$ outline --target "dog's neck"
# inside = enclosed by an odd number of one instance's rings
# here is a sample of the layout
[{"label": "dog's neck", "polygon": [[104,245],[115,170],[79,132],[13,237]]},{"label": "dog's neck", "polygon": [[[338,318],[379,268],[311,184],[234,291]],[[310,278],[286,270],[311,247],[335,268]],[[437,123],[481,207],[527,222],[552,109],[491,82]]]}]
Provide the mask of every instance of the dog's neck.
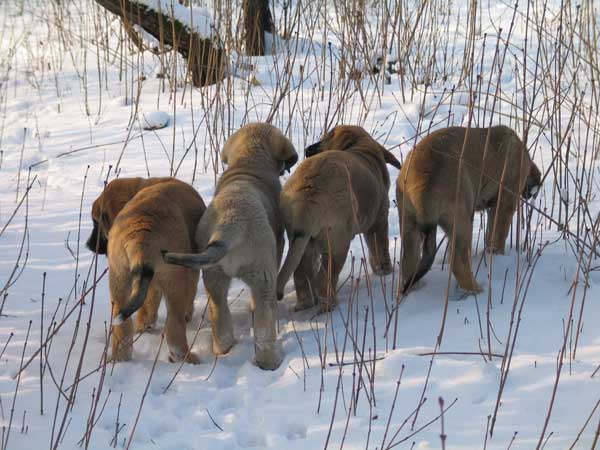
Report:
[{"label": "dog's neck", "polygon": [[271,169],[267,168],[263,165],[254,165],[242,163],[238,160],[234,165],[228,167],[219,179],[217,183],[217,193],[219,190],[220,186],[238,179],[244,179],[251,178],[260,182],[265,188],[265,192],[272,193],[278,197],[281,187],[278,172],[272,168]]}]

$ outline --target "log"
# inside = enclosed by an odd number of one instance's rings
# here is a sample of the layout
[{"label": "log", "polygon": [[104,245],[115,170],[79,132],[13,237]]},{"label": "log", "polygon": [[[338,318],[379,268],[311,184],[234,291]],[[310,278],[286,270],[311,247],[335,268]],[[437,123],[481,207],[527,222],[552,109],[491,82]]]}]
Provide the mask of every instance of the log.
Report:
[{"label": "log", "polygon": [[97,3],[123,20],[125,27],[137,25],[162,43],[171,46],[187,60],[189,70],[192,76],[192,82],[194,86],[201,87],[214,84],[222,80],[225,75],[225,56],[224,51],[214,37],[204,36],[191,29],[184,23],[180,21],[169,11],[156,11],[133,0],[96,0]]}]

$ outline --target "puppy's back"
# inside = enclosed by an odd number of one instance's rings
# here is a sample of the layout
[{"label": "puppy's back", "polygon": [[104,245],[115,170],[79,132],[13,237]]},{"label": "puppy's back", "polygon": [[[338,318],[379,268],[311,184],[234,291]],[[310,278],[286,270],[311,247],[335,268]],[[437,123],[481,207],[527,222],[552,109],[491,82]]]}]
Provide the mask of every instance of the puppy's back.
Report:
[{"label": "puppy's back", "polygon": [[[194,241],[194,232],[197,224],[205,210],[204,202],[198,193],[189,184],[173,179],[144,188],[132,198],[118,215],[110,232],[109,247],[109,258],[116,264],[120,263],[133,267],[137,264],[149,264],[153,266],[163,262],[160,251],[163,248],[178,248],[188,252]],[[118,255],[126,257],[127,261],[119,261]]]},{"label": "puppy's back", "polygon": [[302,230],[308,234],[315,235],[327,224],[340,220],[347,221],[348,212],[358,208],[356,201],[351,194],[351,170],[348,166],[348,153],[341,151],[330,150],[313,156],[304,160],[292,174],[283,187],[280,198],[281,212],[287,227],[293,229]]},{"label": "puppy's back", "polygon": [[243,177],[239,177],[235,180],[220,185],[216,195],[199,222],[196,233],[196,241],[199,250],[205,249],[209,244],[218,242],[225,246],[226,252],[220,263],[221,267],[231,276],[236,276],[240,268],[253,263],[256,259],[256,255],[268,253],[273,249],[275,253],[276,235],[280,222],[277,199],[273,194],[269,195],[267,189],[263,189]]}]

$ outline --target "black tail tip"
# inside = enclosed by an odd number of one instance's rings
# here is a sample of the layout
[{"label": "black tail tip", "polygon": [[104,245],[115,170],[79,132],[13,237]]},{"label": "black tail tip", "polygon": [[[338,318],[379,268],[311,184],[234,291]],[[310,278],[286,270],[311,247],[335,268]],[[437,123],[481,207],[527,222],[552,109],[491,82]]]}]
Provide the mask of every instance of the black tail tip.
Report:
[{"label": "black tail tip", "polygon": [[401,294],[406,295],[411,289],[414,285],[415,283],[416,282],[411,279],[409,279],[409,280],[403,283],[401,290]]}]

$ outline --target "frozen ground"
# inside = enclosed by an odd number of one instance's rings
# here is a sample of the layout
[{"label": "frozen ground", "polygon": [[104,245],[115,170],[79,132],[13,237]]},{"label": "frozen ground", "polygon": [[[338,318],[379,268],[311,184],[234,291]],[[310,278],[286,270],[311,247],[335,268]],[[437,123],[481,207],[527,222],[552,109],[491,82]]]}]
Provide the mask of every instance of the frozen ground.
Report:
[{"label": "frozen ground", "polygon": [[[137,94],[137,67],[120,82],[118,62],[96,66],[97,47],[83,39],[89,51],[61,59],[56,37],[27,2],[23,14],[11,6],[0,6],[2,68],[0,158],[0,288],[4,288],[0,321],[0,420],[3,449],[78,448],[104,449],[115,444],[124,449],[135,426],[131,449],[319,449],[442,448],[440,419],[428,425],[441,414],[438,399],[443,398],[445,449],[534,449],[543,441],[546,449],[591,449],[599,426],[600,376],[600,276],[596,270],[580,271],[598,265],[574,247],[574,242],[550,221],[532,212],[529,257],[512,246],[505,256],[482,258],[480,216],[476,216],[473,259],[485,293],[462,299],[452,279],[444,321],[448,275],[442,245],[433,268],[416,291],[403,298],[396,312],[398,270],[383,280],[359,270],[364,256],[359,238],[351,245],[355,263],[348,260],[344,274],[354,276],[341,287],[340,305],[332,314],[315,316],[313,312],[291,313],[295,298],[290,282],[284,301],[279,304],[279,335],[286,357],[278,371],[264,372],[254,365],[248,290],[239,282],[229,292],[237,342],[230,354],[214,359],[204,291],[200,285],[187,335],[203,362],[198,366],[169,364],[164,345],[157,356],[166,311],[162,305],[157,330],[136,339],[133,361],[102,368],[109,315],[105,257],[96,259],[83,245],[91,229],[90,206],[118,165],[119,176],[165,176],[182,161],[176,176],[193,184],[207,202],[213,197],[215,148],[246,120],[266,120],[280,85],[277,77],[286,62],[283,55],[255,59],[254,86],[236,77],[231,84],[232,98],[207,106],[198,92],[180,88],[173,98],[155,75],[160,72],[159,60],[146,53],[139,102],[140,112],[166,111],[171,118],[166,129],[144,132],[139,121],[132,121],[132,93]],[[374,99],[369,110],[360,109],[357,92],[342,116],[345,122],[359,121],[399,157],[411,150],[416,129],[468,123],[467,93],[463,90],[436,107],[460,75],[429,87],[420,86],[402,102],[398,81],[386,86],[380,97],[371,94],[379,88],[364,80],[363,89]],[[313,96],[318,73],[312,73],[293,90],[296,106],[283,102],[273,121],[290,136],[299,151],[317,139],[328,116],[327,97]],[[560,202],[574,210],[575,177],[563,185],[561,173],[551,169],[536,205],[561,224]],[[512,7],[494,1],[483,13],[488,49],[495,45],[494,27],[510,28]],[[535,127],[534,159],[545,172],[554,161],[556,143],[549,130]],[[572,234],[594,222],[599,189],[594,180],[585,178],[592,188],[583,219],[576,213],[568,221]],[[514,51],[501,78],[502,98],[509,99],[522,91],[514,69]],[[301,42],[297,63],[317,68],[321,49]],[[497,104],[498,121],[513,125],[513,107],[508,101]],[[574,151],[570,167],[586,167],[592,177],[598,165]],[[572,147],[584,148],[585,122],[572,132]],[[49,334],[52,338],[29,366],[18,376],[20,366],[30,358]],[[512,39],[517,49],[526,35],[522,22],[517,21]],[[397,211],[390,210],[390,237],[399,236]],[[545,123],[551,108],[536,107],[535,124]],[[570,103],[566,101],[564,117],[554,123],[570,126]],[[487,55],[483,79],[497,77]],[[79,308],[79,298],[96,280],[100,280]],[[438,355],[431,359],[443,322],[444,328]],[[485,435],[497,405],[494,435]],[[560,183],[563,201],[554,196],[554,184]],[[391,251],[399,258],[399,244],[391,239]],[[555,2],[551,2],[549,16],[557,18]],[[570,95],[571,84],[565,82],[563,96]],[[473,120],[485,123],[479,109]],[[582,71],[581,86],[590,87]],[[488,350],[500,356],[487,359]],[[394,181],[398,171],[389,168]],[[189,147],[196,132],[196,146]]]}]

